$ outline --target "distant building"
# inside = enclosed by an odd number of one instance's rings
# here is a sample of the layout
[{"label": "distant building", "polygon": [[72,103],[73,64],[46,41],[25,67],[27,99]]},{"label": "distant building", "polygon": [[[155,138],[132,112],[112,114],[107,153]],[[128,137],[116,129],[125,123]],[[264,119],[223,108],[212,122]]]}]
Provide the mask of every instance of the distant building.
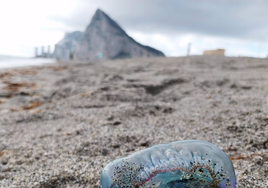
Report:
[{"label": "distant building", "polygon": [[38,47],[35,47],[35,57],[38,58],[53,58],[54,57],[52,53],[50,51],[50,46],[47,47],[47,52],[45,52],[45,48],[43,45],[41,48],[41,54],[38,53]]},{"label": "distant building", "polygon": [[42,51],[41,56],[44,57],[45,55],[45,47],[43,45],[41,49],[42,49]]},{"label": "distant building", "polygon": [[214,55],[225,56],[225,49],[217,49],[215,50],[205,50],[203,53],[203,55]]},{"label": "distant building", "polygon": [[38,57],[39,53],[38,55],[38,47],[36,47],[35,50],[35,57]]}]

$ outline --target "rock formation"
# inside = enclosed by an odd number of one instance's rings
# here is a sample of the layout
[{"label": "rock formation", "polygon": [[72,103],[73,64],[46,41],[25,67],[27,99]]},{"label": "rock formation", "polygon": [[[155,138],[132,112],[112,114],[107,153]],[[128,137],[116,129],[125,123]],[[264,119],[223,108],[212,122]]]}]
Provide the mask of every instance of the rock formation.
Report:
[{"label": "rock formation", "polygon": [[83,32],[79,31],[77,31],[70,33],[66,33],[63,39],[55,45],[55,49],[53,55],[56,59],[63,60],[68,60],[73,59],[73,56],[76,49],[77,44],[81,39],[82,41],[83,36]]},{"label": "rock formation", "polygon": [[141,45],[132,38],[114,21],[107,15],[102,11],[98,9],[93,17],[91,22],[84,33],[80,32],[74,32],[66,35],[65,38],[56,45],[55,55],[60,54],[62,55],[55,56],[59,59],[68,59],[68,58],[76,60],[97,60],[118,59],[123,58],[144,57],[161,56],[165,55],[161,52],[148,46]]},{"label": "rock formation", "polygon": [[142,57],[160,56],[164,56],[163,53],[148,46],[141,45],[132,38],[126,34],[126,32],[114,21],[107,15],[102,11],[98,9],[92,19],[90,24],[85,31],[83,39],[78,43],[75,54],[75,59],[84,60],[110,59]]}]

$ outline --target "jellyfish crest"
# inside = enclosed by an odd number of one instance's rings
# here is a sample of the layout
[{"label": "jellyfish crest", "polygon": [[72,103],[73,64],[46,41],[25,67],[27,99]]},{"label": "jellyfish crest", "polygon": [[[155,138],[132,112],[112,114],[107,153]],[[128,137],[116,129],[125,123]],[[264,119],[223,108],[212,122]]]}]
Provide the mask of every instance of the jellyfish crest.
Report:
[{"label": "jellyfish crest", "polygon": [[232,162],[224,152],[214,145],[206,141],[194,140],[185,140],[164,144],[156,145],[141,151],[132,154],[132,155],[115,160],[107,165],[102,172],[101,177],[101,182],[102,188],[121,188],[125,187],[134,188],[176,188],[180,187],[185,188],[199,188],[203,187],[216,188],[236,188],[236,182],[235,173]]}]

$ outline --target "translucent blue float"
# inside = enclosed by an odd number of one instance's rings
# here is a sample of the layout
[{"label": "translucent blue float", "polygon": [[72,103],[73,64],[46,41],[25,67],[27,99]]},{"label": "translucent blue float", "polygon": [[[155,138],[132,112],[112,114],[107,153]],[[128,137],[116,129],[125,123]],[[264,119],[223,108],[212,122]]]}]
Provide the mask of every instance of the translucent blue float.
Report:
[{"label": "translucent blue float", "polygon": [[101,176],[101,184],[102,188],[236,188],[236,182],[235,173],[232,162],[226,154],[219,148],[209,142],[197,140],[185,140],[164,144],[156,145],[123,158],[118,159],[108,164],[103,170]]}]

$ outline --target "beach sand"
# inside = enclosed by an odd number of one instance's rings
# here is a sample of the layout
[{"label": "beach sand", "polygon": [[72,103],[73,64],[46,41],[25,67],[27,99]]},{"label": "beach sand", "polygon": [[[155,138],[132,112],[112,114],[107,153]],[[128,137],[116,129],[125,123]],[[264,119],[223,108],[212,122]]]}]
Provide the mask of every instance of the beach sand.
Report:
[{"label": "beach sand", "polygon": [[201,56],[190,56],[192,57],[133,59],[91,63],[70,63],[66,64],[4,70],[0,71],[0,187],[79,187],[100,188],[100,174],[104,166],[116,158],[124,156],[153,145],[180,140],[196,139],[209,141],[225,151],[234,164],[239,188],[268,187],[268,59]]}]

